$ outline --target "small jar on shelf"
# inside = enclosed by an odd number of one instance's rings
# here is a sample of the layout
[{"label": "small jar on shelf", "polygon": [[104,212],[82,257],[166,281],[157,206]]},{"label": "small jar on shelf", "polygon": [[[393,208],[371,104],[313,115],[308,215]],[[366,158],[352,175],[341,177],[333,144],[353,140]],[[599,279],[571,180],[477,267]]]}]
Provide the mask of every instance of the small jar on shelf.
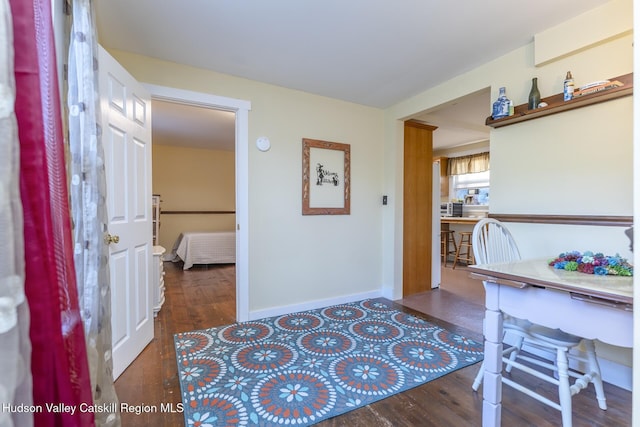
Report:
[{"label": "small jar on shelf", "polygon": [[492,117],[494,120],[497,119],[507,117],[513,114],[513,102],[506,97],[506,87],[500,87],[499,91],[499,95],[497,99],[493,104],[492,113]]}]

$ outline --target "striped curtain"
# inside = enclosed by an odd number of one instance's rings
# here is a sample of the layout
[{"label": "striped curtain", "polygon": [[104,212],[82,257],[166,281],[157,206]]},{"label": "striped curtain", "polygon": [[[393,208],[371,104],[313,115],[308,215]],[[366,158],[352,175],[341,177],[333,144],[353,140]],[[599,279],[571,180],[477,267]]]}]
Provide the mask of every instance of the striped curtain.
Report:
[{"label": "striped curtain", "polygon": [[65,157],[50,0],[10,0],[13,28],[14,72],[16,89],[15,114],[17,120],[20,156],[20,186],[24,223],[24,251],[15,255],[25,257],[25,292],[29,307],[31,319],[29,335],[32,347],[31,369],[33,381],[33,405],[44,410],[32,413],[34,425],[39,427],[60,426],[77,427],[94,426],[93,413],[77,410],[73,413],[47,410],[47,404],[56,403],[78,408],[81,403],[93,405],[83,326],[79,309],[71,236]]}]

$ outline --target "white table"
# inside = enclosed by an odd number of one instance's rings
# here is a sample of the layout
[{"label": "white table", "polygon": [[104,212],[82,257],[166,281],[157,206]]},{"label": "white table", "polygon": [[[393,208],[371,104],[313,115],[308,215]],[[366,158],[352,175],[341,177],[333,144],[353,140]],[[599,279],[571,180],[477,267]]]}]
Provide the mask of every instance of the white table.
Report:
[{"label": "white table", "polygon": [[549,259],[534,259],[508,263],[469,266],[473,277],[483,280],[486,291],[486,310],[484,330],[485,338],[485,349],[482,426],[499,426],[501,422],[502,340],[502,313],[529,320],[534,323],[552,328],[558,328],[568,333],[622,347],[633,347],[633,277],[600,276],[554,269],[546,264]]}]

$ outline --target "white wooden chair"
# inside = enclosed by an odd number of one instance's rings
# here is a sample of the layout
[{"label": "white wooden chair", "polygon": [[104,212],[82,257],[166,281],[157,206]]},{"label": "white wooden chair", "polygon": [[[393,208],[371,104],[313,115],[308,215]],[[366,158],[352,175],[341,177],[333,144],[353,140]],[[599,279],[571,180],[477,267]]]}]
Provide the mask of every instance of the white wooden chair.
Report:
[{"label": "white wooden chair", "polygon": [[[558,386],[558,403],[549,399],[503,375],[502,382],[532,397],[541,402],[561,411],[563,427],[570,427],[572,423],[572,409],[571,398],[593,382],[599,406],[603,411],[607,409],[600,371],[593,341],[542,326],[533,324],[529,321],[512,317],[507,313],[503,313],[504,337],[508,334],[515,338],[515,344],[510,346],[505,345],[503,352],[503,362],[508,373],[514,368]],[[508,229],[496,219],[487,218],[478,222],[474,228],[472,238],[475,259],[477,264],[486,264],[520,260],[520,254],[514,239]],[[550,363],[521,353],[523,344],[555,355],[555,363]],[[585,375],[569,368],[569,357],[579,360],[586,368]],[[588,357],[582,358],[569,353],[571,349],[578,347],[582,343]],[[472,385],[473,390],[477,391],[483,379],[483,364]],[[575,378],[574,384],[570,384],[570,377]],[[522,361],[527,362],[526,366]]]}]

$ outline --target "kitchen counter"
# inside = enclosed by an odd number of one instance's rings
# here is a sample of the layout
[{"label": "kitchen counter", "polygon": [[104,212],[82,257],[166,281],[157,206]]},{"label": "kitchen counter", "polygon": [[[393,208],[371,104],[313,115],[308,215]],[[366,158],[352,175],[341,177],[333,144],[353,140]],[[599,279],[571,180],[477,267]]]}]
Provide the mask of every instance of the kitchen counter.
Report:
[{"label": "kitchen counter", "polygon": [[474,225],[482,219],[485,217],[441,217],[441,224],[461,224]]}]

